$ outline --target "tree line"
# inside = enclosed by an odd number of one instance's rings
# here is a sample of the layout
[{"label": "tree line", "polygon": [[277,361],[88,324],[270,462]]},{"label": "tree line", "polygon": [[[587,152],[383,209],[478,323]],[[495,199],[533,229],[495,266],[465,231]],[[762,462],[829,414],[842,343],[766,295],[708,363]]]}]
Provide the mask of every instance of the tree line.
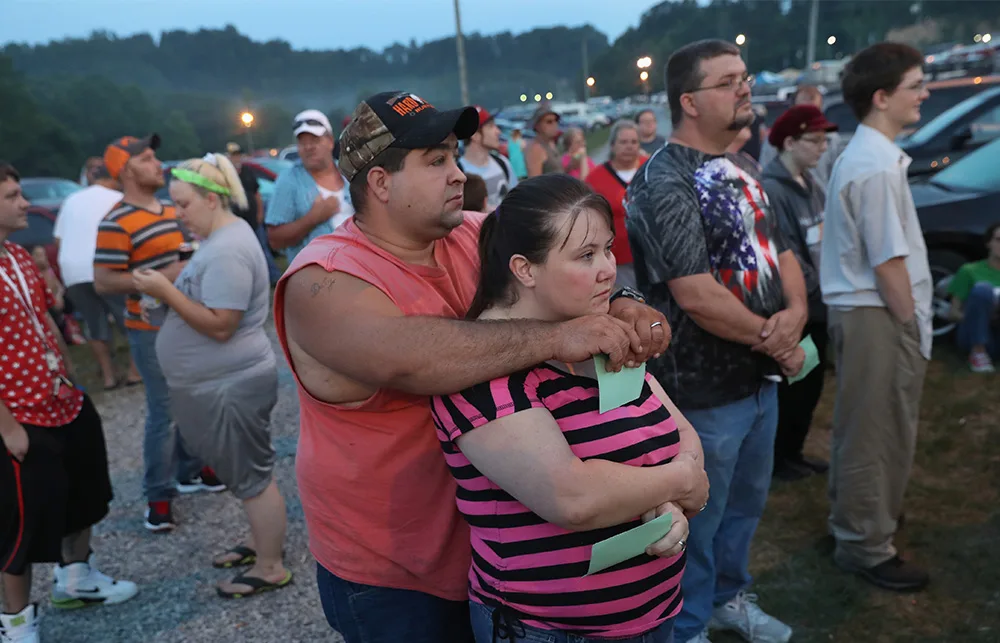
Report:
[{"label": "tree line", "polygon": [[[769,70],[775,72],[788,68],[802,69],[805,65],[811,0],[713,0],[709,3],[699,0],[668,0],[646,10],[637,27],[628,30],[591,65],[591,74],[595,77],[597,94],[619,96],[638,94],[643,91],[635,61],[640,57],[650,55],[655,63],[650,71],[650,91],[664,90],[664,67],[671,53],[683,45],[700,39],[717,38],[733,41],[741,33],[747,38],[743,51],[751,71]],[[940,39],[971,45],[975,33],[988,32],[991,26],[1000,30],[1000,3],[988,0],[823,0],[819,5],[818,28],[815,54],[817,60],[846,56],[886,37],[889,32],[924,21],[936,21]],[[826,44],[830,36],[837,38],[833,46]]]},{"label": "tree line", "polygon": [[[327,111],[335,128],[364,96],[390,89],[410,89],[441,105],[450,107],[460,102],[454,38],[394,44],[379,51],[363,48],[316,51],[295,50],[286,41],[255,42],[229,25],[224,29],[164,32],[157,42],[149,33],[120,37],[104,32],[37,45],[9,44],[0,49],[0,157],[14,161],[26,174],[75,177],[85,157],[99,154],[113,137],[157,131],[163,138],[162,158],[182,158],[222,149],[228,140],[247,141],[238,117],[248,107],[255,116],[252,133],[255,146],[278,148],[291,143],[290,124],[295,111],[309,107]],[[552,92],[556,99],[573,100],[583,97],[583,43],[589,55],[589,73],[596,78],[595,94],[619,97],[642,92],[635,60],[648,54],[654,60],[649,89],[663,90],[663,66],[674,49],[700,38],[734,39],[738,32],[747,36],[744,52],[752,70],[803,67],[810,6],[809,0],[667,0],[645,11],[639,22],[611,44],[606,36],[592,26],[539,28],[521,34],[467,35],[465,45],[471,99],[492,109],[518,102],[519,95]],[[995,2],[968,0],[889,2],[858,1],[820,2],[817,59],[845,55],[884,37],[888,31],[926,19],[939,21],[945,38],[971,43],[972,34],[998,19]],[[826,46],[829,34],[837,37],[837,46]]]}]

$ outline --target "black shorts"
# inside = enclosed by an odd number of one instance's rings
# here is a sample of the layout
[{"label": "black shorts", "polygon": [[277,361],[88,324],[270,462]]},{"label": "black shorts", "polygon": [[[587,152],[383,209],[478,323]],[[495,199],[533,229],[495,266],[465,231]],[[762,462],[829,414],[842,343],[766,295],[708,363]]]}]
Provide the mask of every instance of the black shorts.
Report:
[{"label": "black shorts", "polygon": [[109,504],[113,496],[101,419],[89,398],[85,395],[81,412],[71,423],[60,427],[43,427],[24,425],[29,441],[28,453],[20,464],[5,449],[0,457],[0,571],[16,575],[22,575],[32,563],[61,562],[61,544],[64,537],[96,524],[107,515]]}]

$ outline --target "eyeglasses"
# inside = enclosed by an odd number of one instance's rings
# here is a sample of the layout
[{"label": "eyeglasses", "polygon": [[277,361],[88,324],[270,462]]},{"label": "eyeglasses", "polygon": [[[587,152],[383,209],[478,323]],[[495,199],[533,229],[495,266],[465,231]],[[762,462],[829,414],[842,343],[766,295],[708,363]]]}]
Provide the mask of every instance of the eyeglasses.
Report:
[{"label": "eyeglasses", "polygon": [[821,145],[827,143],[827,138],[824,136],[818,137],[814,137],[802,136],[797,140],[808,143],[812,145]]},{"label": "eyeglasses", "polygon": [[312,126],[317,126],[326,129],[326,125],[322,122],[318,120],[314,119],[305,119],[303,120],[299,120],[294,122],[293,129],[297,129],[305,125]]},{"label": "eyeglasses", "polygon": [[755,83],[755,77],[746,71],[741,77],[731,77],[726,80],[715,85],[704,87],[699,87],[685,93],[694,93],[702,91],[722,89],[730,91],[735,91],[741,89],[744,85],[748,88],[752,88]]}]

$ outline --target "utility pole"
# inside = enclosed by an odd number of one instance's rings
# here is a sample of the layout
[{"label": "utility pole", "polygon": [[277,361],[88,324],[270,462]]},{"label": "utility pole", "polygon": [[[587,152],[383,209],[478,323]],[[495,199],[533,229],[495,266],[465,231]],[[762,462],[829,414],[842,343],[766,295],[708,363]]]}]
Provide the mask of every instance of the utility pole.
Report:
[{"label": "utility pole", "polygon": [[470,105],[467,77],[466,60],[464,46],[464,41],[462,33],[460,13],[460,0],[454,0],[454,8],[456,27],[456,42],[462,105]]},{"label": "utility pole", "polygon": [[581,47],[582,51],[583,85],[583,101],[586,102],[590,91],[590,86],[586,83],[589,76],[588,53],[587,44],[587,39],[585,34],[582,40]]},{"label": "utility pole", "polygon": [[811,69],[815,59],[815,50],[818,22],[819,0],[813,0],[810,13],[808,33],[807,54],[806,66],[807,70]]}]

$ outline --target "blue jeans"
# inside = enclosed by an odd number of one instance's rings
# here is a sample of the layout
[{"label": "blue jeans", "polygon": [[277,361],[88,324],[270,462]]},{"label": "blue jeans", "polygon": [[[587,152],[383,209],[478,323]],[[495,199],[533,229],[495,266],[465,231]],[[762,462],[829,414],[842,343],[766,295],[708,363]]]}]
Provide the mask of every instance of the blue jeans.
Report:
[{"label": "blue jeans", "polygon": [[256,234],[261,245],[266,259],[268,269],[270,285],[275,285],[280,278],[282,273],[276,264],[274,256],[268,242],[266,226],[262,224],[256,227]]},{"label": "blue jeans", "polygon": [[176,426],[172,423],[169,408],[169,390],[159,364],[155,348],[157,332],[128,329],[128,336],[131,353],[144,384],[147,407],[143,448],[144,454],[144,470],[143,489],[148,502],[168,501],[177,495],[176,480],[188,480],[197,475],[202,465],[184,449]]},{"label": "blue jeans", "polygon": [[1000,327],[995,318],[997,307],[995,288],[992,284],[981,282],[973,286],[963,306],[963,318],[957,329],[957,341],[960,349],[967,353],[971,352],[973,346],[984,346],[989,354],[995,358],[1000,357]]},{"label": "blue jeans", "polygon": [[706,627],[714,607],[729,601],[752,582],[748,567],[751,542],[765,506],[772,475],[774,445],[778,415],[777,384],[765,383],[755,395],[720,407],[695,410],[681,410],[699,435],[705,455],[705,467],[710,483],[710,500],[704,511],[690,521],[686,567],[682,582],[684,604],[675,624],[677,640],[683,643],[696,636]]},{"label": "blue jeans", "polygon": [[493,638],[493,613],[494,609],[470,600],[469,605],[473,632],[477,643],[588,643],[673,643],[673,621],[667,621],[655,629],[644,634],[627,638],[613,639],[580,636],[556,630],[549,630],[524,626],[520,624],[512,626],[509,631],[514,638]]},{"label": "blue jeans", "polygon": [[328,622],[332,628],[343,636],[345,643],[473,643],[467,601],[450,601],[422,592],[366,585],[342,580],[317,563],[317,581],[321,603]]}]

